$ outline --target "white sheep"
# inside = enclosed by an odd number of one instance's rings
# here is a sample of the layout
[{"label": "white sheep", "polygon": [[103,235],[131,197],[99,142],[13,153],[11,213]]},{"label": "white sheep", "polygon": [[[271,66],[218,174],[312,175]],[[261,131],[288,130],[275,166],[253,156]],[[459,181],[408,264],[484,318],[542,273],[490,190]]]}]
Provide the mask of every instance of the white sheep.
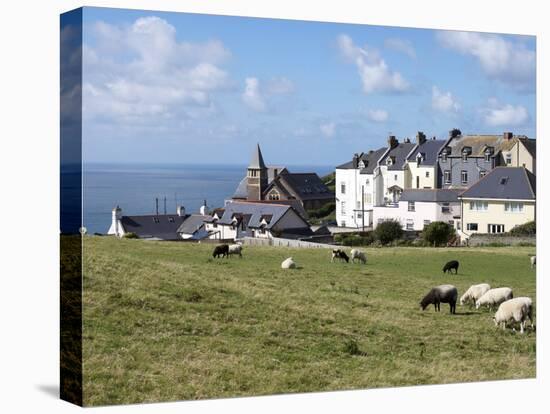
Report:
[{"label": "white sheep", "polygon": [[354,261],[355,263],[355,259],[357,259],[364,264],[366,264],[367,261],[366,254],[362,251],[356,249],[352,249],[350,252],[350,257],[353,263]]},{"label": "white sheep", "polygon": [[482,306],[488,306],[491,308],[500,304],[505,301],[513,298],[513,292],[511,288],[507,287],[503,287],[499,288],[491,289],[484,294],[475,302],[476,306],[476,309],[478,309]]},{"label": "white sheep", "polygon": [[529,317],[532,323],[531,315],[532,302],[530,298],[524,297],[510,299],[501,303],[493,319],[496,326],[502,325],[505,330],[507,321],[514,321],[520,323],[520,331],[523,335],[526,318]]},{"label": "white sheep", "polygon": [[289,257],[282,262],[281,267],[283,269],[292,269],[296,268],[296,264],[292,258],[293,257]]},{"label": "white sheep", "polygon": [[474,303],[490,289],[490,285],[486,283],[475,285],[470,286],[466,292],[462,296],[460,299],[460,305],[465,305],[463,304],[470,301]]},{"label": "white sheep", "polygon": [[536,264],[536,256],[531,256],[530,258],[531,268],[534,268]]},{"label": "white sheep", "polygon": [[231,244],[233,245],[229,245],[228,256],[230,256],[234,254],[239,255],[240,258],[242,258],[242,245],[238,244]]},{"label": "white sheep", "polygon": [[526,304],[527,308],[527,317],[529,318],[531,327],[532,329],[534,326],[532,315],[533,306],[532,299],[528,297],[519,297],[514,299],[515,300],[522,301]]}]

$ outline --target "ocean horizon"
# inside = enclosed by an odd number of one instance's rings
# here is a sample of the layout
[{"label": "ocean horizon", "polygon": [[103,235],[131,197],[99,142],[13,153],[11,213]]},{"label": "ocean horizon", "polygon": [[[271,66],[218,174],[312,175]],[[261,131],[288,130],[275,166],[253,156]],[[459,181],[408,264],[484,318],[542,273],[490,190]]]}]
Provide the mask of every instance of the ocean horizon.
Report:
[{"label": "ocean horizon", "polygon": [[[177,205],[183,205],[188,213],[198,212],[205,200],[209,208],[222,207],[226,199],[230,199],[240,181],[246,174],[247,165],[232,164],[222,165],[218,164],[134,163],[116,163],[88,162],[83,165],[82,187],[83,191],[83,224],[89,234],[98,233],[106,234],[111,223],[111,210],[118,205],[124,215],[156,214],[156,199],[158,199],[158,214],[175,213]],[[334,166],[305,165],[288,165],[287,168],[292,172],[316,172],[320,177],[334,171]]]}]

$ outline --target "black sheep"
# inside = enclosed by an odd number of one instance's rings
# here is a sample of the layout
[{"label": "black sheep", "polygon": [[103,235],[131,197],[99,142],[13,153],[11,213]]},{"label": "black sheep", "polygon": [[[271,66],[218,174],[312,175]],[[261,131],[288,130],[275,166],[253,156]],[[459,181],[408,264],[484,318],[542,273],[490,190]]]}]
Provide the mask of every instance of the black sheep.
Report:
[{"label": "black sheep", "polygon": [[424,310],[429,306],[427,305],[433,304],[436,311],[440,311],[440,303],[450,303],[450,313],[455,315],[456,307],[456,303],[458,295],[457,288],[452,285],[441,285],[431,289],[429,293],[421,300],[420,305],[422,310]]},{"label": "black sheep", "polygon": [[446,263],[443,268],[443,272],[445,273],[447,272],[452,273],[451,270],[454,269],[456,275],[458,272],[459,262],[455,260],[453,260]]},{"label": "black sheep", "polygon": [[338,249],[334,249],[332,252],[332,258],[331,260],[333,263],[334,259],[345,260],[348,264],[349,262],[349,258],[347,254],[342,250]]},{"label": "black sheep", "polygon": [[229,254],[229,246],[226,244],[223,244],[216,246],[212,254],[213,258],[217,258],[221,255],[222,258],[228,256]]}]

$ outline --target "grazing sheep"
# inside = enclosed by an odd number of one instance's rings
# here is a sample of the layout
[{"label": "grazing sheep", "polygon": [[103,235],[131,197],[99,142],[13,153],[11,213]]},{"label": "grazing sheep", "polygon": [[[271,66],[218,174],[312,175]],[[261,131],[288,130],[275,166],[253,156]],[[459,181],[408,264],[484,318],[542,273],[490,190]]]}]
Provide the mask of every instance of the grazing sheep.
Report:
[{"label": "grazing sheep", "polygon": [[486,283],[475,285],[470,286],[468,290],[464,293],[460,299],[460,305],[465,305],[463,304],[467,302],[471,302],[475,303],[478,299],[490,289],[490,285]]},{"label": "grazing sheep", "polygon": [[233,245],[229,245],[228,252],[228,256],[230,256],[234,254],[237,255],[239,255],[240,258],[242,258],[242,246],[239,244],[231,244]]},{"label": "grazing sheep", "polygon": [[520,331],[523,335],[526,320],[529,316],[532,325],[532,302],[530,298],[524,297],[517,298],[508,300],[501,303],[493,319],[496,326],[502,325],[504,330],[508,321],[520,323]]},{"label": "grazing sheep", "polygon": [[458,272],[459,262],[455,260],[453,260],[446,263],[443,268],[443,272],[445,273],[447,272],[452,273],[451,270],[454,269],[456,275]]},{"label": "grazing sheep", "polygon": [[513,292],[511,288],[507,287],[502,287],[500,288],[490,289],[477,300],[476,301],[476,309],[478,309],[482,306],[487,306],[491,308],[499,305],[503,302],[513,298]]},{"label": "grazing sheep", "polygon": [[529,318],[531,327],[532,329],[534,326],[532,315],[533,306],[532,301],[532,299],[528,297],[519,297],[514,299],[515,300],[521,301],[525,302],[525,303],[527,307],[527,317]]},{"label": "grazing sheep", "polygon": [[366,264],[367,261],[366,254],[362,251],[356,249],[352,249],[350,252],[350,256],[353,262],[355,263],[355,260],[358,259],[361,263]]},{"label": "grazing sheep", "polygon": [[534,268],[536,264],[536,256],[531,256],[530,258],[531,268]]},{"label": "grazing sheep", "polygon": [[342,250],[338,249],[333,249],[332,254],[331,262],[334,262],[335,259],[337,259],[341,261],[344,260],[347,262],[345,263],[349,263],[349,258],[347,254]]},{"label": "grazing sheep", "polygon": [[281,267],[283,269],[292,269],[296,268],[296,264],[293,260],[292,257],[289,257],[282,262]]},{"label": "grazing sheep", "polygon": [[440,303],[450,303],[450,313],[455,315],[456,311],[456,303],[458,295],[458,292],[456,287],[452,285],[441,285],[433,288],[430,291],[420,302],[421,309],[424,310],[429,306],[427,305],[434,304],[435,311],[440,311]]},{"label": "grazing sheep", "polygon": [[215,247],[213,252],[212,255],[215,258],[217,258],[221,256],[222,258],[228,256],[229,252],[229,246],[226,244],[222,244]]}]

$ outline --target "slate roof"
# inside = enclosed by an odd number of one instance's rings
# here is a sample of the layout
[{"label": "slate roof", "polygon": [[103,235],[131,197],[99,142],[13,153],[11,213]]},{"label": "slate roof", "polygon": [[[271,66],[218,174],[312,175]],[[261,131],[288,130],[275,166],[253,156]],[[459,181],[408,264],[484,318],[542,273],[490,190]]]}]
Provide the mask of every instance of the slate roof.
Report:
[{"label": "slate roof", "polygon": [[260,148],[259,144],[257,144],[257,146],[255,150],[252,155],[251,161],[248,168],[261,169],[262,169],[266,168]]},{"label": "slate roof", "polygon": [[164,240],[181,240],[181,238],[178,234],[178,228],[183,224],[185,219],[190,215],[180,216],[176,214],[169,214],[167,215],[153,215],[131,216],[121,216],[121,223],[125,232],[130,232],[134,233],[141,238],[152,238]]},{"label": "slate roof", "polygon": [[449,140],[447,147],[451,147],[451,153],[448,155],[458,157],[462,155],[462,150],[465,146],[473,148],[470,156],[479,157],[483,157],[486,147],[494,147],[494,155],[502,151],[507,151],[511,149],[518,139],[525,139],[525,136],[515,136],[511,139],[506,139],[501,135],[460,135]]},{"label": "slate roof", "polygon": [[422,144],[416,147],[408,158],[408,162],[416,162],[416,158],[418,153],[422,153],[424,156],[424,158],[420,165],[428,165],[432,166],[437,164],[438,156],[440,150],[444,144],[445,144],[446,140],[432,140],[427,140]]},{"label": "slate roof", "polygon": [[289,195],[293,192],[302,200],[319,199],[332,199],[334,196],[319,177],[316,173],[294,173],[286,172],[279,175],[269,184],[263,194],[267,194],[272,187],[276,185],[283,190]]},{"label": "slate roof", "polygon": [[177,233],[190,234],[194,234],[198,230],[204,225],[204,221],[211,218],[211,216],[206,216],[198,214],[190,214],[186,218],[177,230]]},{"label": "slate roof", "polygon": [[[247,179],[246,175],[239,183],[232,197],[232,198],[237,199],[246,199],[248,195],[247,192]],[[272,182],[276,175],[283,173],[288,170],[283,166],[267,166],[268,180],[268,184]],[[277,174],[274,173],[277,172]]]},{"label": "slate roof", "polygon": [[[271,215],[272,217],[266,228],[271,229],[288,211],[293,209],[290,205],[264,203],[246,202],[237,202],[235,201],[226,203],[224,214],[217,224],[222,224],[231,225],[233,214],[249,214],[250,218],[247,227],[256,228],[260,227],[262,216],[266,216]],[[304,227],[309,227],[306,221],[304,219]],[[301,216],[297,214],[299,218]]]},{"label": "slate roof", "polygon": [[388,152],[384,157],[379,160],[380,165],[385,165],[386,161],[388,157],[395,157],[395,162],[391,165],[386,168],[391,171],[404,169],[404,165],[408,155],[416,144],[408,142],[399,143],[399,144]]},{"label": "slate roof", "polygon": [[[377,165],[377,162],[387,149],[385,146],[374,151],[372,151],[361,153],[359,159],[365,163],[366,167],[359,172],[362,174],[372,174]],[[353,158],[351,161],[347,162],[336,167],[336,169],[353,169],[357,168],[353,164]]]},{"label": "slate roof", "polygon": [[461,189],[407,189],[402,192],[400,197],[400,201],[429,202],[458,202],[458,196],[464,191]]},{"label": "slate roof", "polygon": [[536,177],[529,171],[522,167],[497,167],[461,194],[461,198],[505,199],[536,200]]},{"label": "slate roof", "polygon": [[526,139],[521,139],[521,141],[524,145],[527,150],[532,157],[536,158],[536,141],[535,139],[525,138]]}]

